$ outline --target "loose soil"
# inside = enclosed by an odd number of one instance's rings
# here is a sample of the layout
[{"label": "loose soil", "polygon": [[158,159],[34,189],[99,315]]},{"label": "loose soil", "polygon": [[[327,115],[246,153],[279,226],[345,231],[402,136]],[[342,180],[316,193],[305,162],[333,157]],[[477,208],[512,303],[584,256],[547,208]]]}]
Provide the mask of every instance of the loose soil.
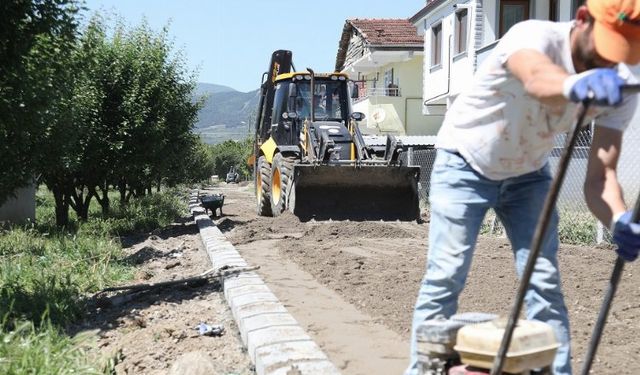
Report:
[{"label": "loose soil", "polygon": [[[251,185],[223,184],[208,191],[226,195],[222,217],[213,217],[214,221],[250,265],[261,266],[257,271],[294,317],[344,374],[401,374],[408,362],[411,316],[420,281],[425,268],[428,219],[423,223],[399,222],[301,221],[287,212],[276,218],[257,217]],[[235,324],[220,292],[211,285],[196,288],[167,290],[117,306],[98,308],[85,325],[100,328],[100,344],[104,352],[121,351],[118,374],[165,374],[180,354],[201,351],[216,364],[219,374],[249,374],[254,373],[239,338]],[[566,302],[570,312],[575,374],[579,371],[610,275],[615,257],[610,248],[562,245],[559,256]],[[636,318],[640,313],[640,276],[636,262],[626,265],[592,370],[594,374],[640,374],[640,327]],[[149,282],[195,275],[210,268],[194,223],[186,219],[161,233],[133,240],[127,250],[134,257],[140,257],[139,282]],[[480,237],[471,272],[460,300],[459,312],[477,311],[508,315],[517,287],[517,283],[510,246],[505,238]],[[199,336],[193,327],[202,322],[225,325],[225,334],[219,337]]]},{"label": "loose soil", "polygon": [[[123,292],[103,294],[91,304],[89,316],[73,330],[98,329],[98,347],[101,354],[112,357],[115,364],[116,374],[172,374],[222,374],[247,375],[255,372],[240,338],[238,329],[218,284],[212,281],[205,284],[169,287],[141,293],[127,293]],[[197,225],[190,217],[185,217],[167,228],[149,234],[123,239],[123,245],[128,255],[127,261],[137,265],[136,279],[126,285],[143,284],[181,279],[202,274],[212,268],[200,237]],[[225,333],[216,336],[200,335],[196,328],[201,322],[211,326],[222,325]]]},{"label": "loose soil", "polygon": [[[248,262],[262,266],[259,271],[268,285],[344,374],[401,374],[408,363],[410,330],[413,307],[421,279],[425,269],[428,228],[428,215],[425,222],[356,222],[342,221],[302,222],[287,212],[276,218],[256,217],[252,186],[226,185],[215,189],[226,194],[224,217],[218,221],[220,228]],[[579,372],[613,267],[615,254],[610,247],[589,247],[562,245],[559,254],[564,293],[570,314],[574,373]],[[612,307],[592,370],[594,374],[640,374],[640,326],[637,318],[640,314],[640,275],[637,262],[627,264]],[[518,286],[511,249],[506,238],[484,236],[479,239],[471,271],[460,299],[459,312],[477,311],[508,315]]]}]

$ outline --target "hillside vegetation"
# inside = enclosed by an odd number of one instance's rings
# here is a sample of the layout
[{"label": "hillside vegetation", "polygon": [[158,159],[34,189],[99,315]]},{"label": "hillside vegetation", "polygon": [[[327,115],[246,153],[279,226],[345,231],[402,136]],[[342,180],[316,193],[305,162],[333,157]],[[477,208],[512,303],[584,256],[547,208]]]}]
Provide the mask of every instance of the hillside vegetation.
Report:
[{"label": "hillside vegetation", "polygon": [[202,108],[200,109],[194,131],[208,144],[218,144],[228,140],[240,141],[245,139],[251,134],[259,99],[259,91],[257,90],[245,93],[220,85],[198,83],[194,92],[197,98],[203,98]]}]

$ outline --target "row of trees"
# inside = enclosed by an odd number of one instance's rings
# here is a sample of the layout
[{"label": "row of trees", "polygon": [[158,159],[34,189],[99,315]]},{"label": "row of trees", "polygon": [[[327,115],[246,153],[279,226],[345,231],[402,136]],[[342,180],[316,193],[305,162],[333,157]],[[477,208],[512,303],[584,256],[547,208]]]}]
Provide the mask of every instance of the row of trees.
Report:
[{"label": "row of trees", "polygon": [[121,202],[126,203],[130,198],[150,193],[153,186],[206,178],[210,173],[211,164],[207,148],[192,131],[200,104],[192,101],[195,77],[185,69],[184,59],[174,50],[166,28],[156,33],[145,24],[128,30],[123,24],[108,30],[103,19],[95,16],[81,32],[78,24],[79,10],[77,0],[9,0],[0,2],[0,11],[4,16],[4,27],[0,29],[0,150],[0,205],[17,188],[32,182],[34,178],[43,183],[53,192],[56,202],[56,218],[59,225],[67,225],[70,206],[81,219],[86,219],[90,202],[95,197],[106,215],[110,208],[108,190],[112,187],[119,189]]},{"label": "row of trees", "polygon": [[242,141],[238,141],[228,140],[219,144],[209,146],[210,153],[209,159],[212,165],[207,167],[213,171],[213,174],[220,176],[223,181],[231,166],[235,167],[240,176],[244,178],[252,175],[253,171],[248,168],[247,160],[253,152],[253,139],[248,138]]}]

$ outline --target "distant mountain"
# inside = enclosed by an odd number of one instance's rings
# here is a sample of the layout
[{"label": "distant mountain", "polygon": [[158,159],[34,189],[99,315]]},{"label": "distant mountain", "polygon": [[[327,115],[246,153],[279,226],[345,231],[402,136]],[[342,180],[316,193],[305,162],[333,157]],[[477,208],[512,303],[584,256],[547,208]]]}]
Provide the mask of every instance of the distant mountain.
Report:
[{"label": "distant mountain", "polygon": [[236,92],[236,90],[232,88],[227,86],[207,83],[197,83],[194,93],[196,96],[200,96],[204,94],[208,94],[226,92]]},{"label": "distant mountain", "polygon": [[259,100],[259,90],[244,93],[225,86],[199,82],[194,92],[196,98],[206,96],[203,108],[199,111],[195,132],[201,135],[206,143],[217,144],[229,139],[241,140],[250,135]]}]

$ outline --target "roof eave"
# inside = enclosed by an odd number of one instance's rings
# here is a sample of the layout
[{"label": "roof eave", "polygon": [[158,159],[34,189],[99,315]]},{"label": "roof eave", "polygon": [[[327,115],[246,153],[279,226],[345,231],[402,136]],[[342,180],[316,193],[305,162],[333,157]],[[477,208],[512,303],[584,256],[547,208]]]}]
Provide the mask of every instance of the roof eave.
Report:
[{"label": "roof eave", "polygon": [[391,45],[385,44],[386,45],[377,44],[379,45],[370,44],[366,47],[371,50],[401,50],[416,51],[420,51],[424,49],[424,45],[422,44],[395,45]]},{"label": "roof eave", "polygon": [[419,21],[426,15],[431,11],[439,6],[444,3],[451,0],[433,0],[427,4],[413,16],[409,18],[409,21],[414,24]]}]

